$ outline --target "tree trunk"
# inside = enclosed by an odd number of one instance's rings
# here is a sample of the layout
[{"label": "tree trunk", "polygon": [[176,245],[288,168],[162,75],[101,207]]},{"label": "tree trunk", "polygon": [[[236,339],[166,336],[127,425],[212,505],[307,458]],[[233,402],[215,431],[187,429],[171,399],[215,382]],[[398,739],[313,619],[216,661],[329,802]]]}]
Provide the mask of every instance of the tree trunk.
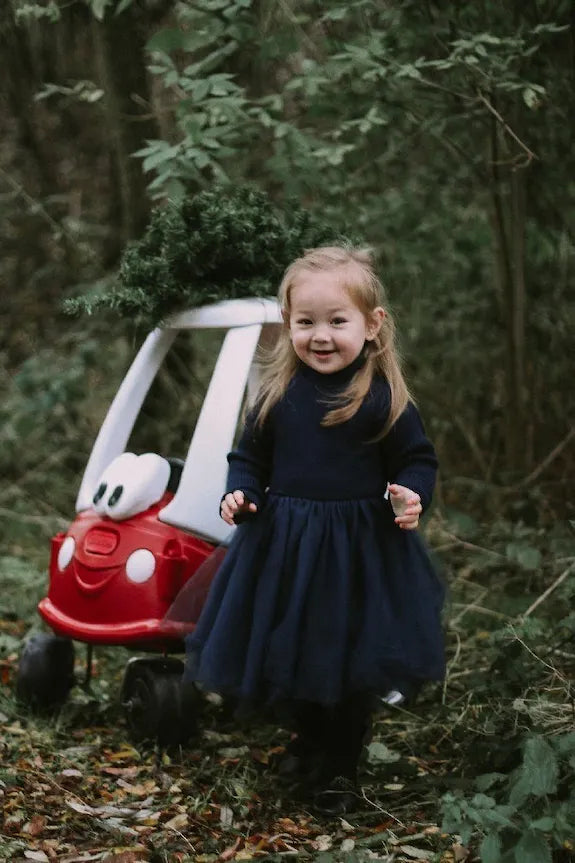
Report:
[{"label": "tree trunk", "polygon": [[495,273],[505,334],[504,373],[504,385],[505,403],[503,411],[506,465],[515,471],[529,467],[529,453],[526,444],[527,406],[525,313],[525,273],[524,264],[525,204],[524,181],[522,170],[511,162],[511,155],[502,141],[499,124],[496,118],[492,116],[490,154],[491,174],[492,222],[496,255]]},{"label": "tree trunk", "polygon": [[133,153],[143,146],[145,139],[158,137],[155,121],[153,117],[144,55],[145,33],[135,8],[131,7],[118,16],[108,13],[102,22],[93,19],[94,43],[101,83],[105,91],[104,104],[118,190],[118,201],[122,231],[121,244],[140,235],[147,221],[150,206],[146,191],[146,181],[139,161],[133,157]]}]

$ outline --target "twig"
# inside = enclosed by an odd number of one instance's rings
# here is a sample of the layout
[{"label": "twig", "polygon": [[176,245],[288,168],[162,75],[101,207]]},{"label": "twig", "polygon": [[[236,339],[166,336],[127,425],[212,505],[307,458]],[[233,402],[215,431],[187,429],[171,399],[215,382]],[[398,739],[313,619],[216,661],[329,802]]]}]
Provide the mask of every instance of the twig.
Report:
[{"label": "twig", "polygon": [[383,814],[390,819],[396,822],[401,828],[406,829],[406,825],[402,822],[395,816],[391,813],[386,810],[381,806],[366,796],[365,790],[362,789],[361,796],[363,800],[378,811]]},{"label": "twig", "polygon": [[[452,627],[462,619],[465,614],[474,607],[474,603],[465,604],[463,603],[458,604],[463,607],[458,615],[450,620],[450,624]],[[482,600],[486,596],[488,592],[487,588],[484,588],[480,593],[477,600]]]},{"label": "twig", "polygon": [[[451,621],[452,623],[460,620],[461,616],[469,610],[482,614],[500,619],[508,619],[509,615],[472,603],[465,605],[462,603],[453,603],[453,607],[463,607],[463,612],[458,617]],[[484,592],[484,596],[485,594],[487,591]]]},{"label": "twig", "polygon": [[[25,188],[10,176],[4,169],[0,168],[0,174],[17,195],[24,199],[30,210],[30,212],[39,213],[55,232],[61,236],[66,238],[76,249],[80,249],[77,237],[72,233],[63,225],[54,219],[40,201],[36,200],[27,192]],[[95,253],[92,248],[81,249],[90,258],[95,258]]]},{"label": "twig", "polygon": [[553,672],[564,684],[569,685],[569,681],[553,666],[545,661],[530,648],[517,634],[513,627],[511,626],[511,630],[515,638],[530,655],[546,668]]},{"label": "twig", "polygon": [[442,692],[442,705],[445,705],[447,696],[447,686],[451,668],[457,665],[457,664],[461,650],[461,640],[458,632],[454,631],[457,643],[455,654],[451,661],[447,665],[446,671],[443,683]]},{"label": "twig", "polygon": [[174,827],[170,827],[169,829],[170,829],[182,839],[190,848],[194,854],[196,854],[196,850],[193,844],[188,840],[186,836]]},{"label": "twig", "polygon": [[544,602],[547,598],[568,576],[575,567],[575,560],[563,572],[531,605],[522,615],[523,619],[529,616],[538,606]]},{"label": "twig", "polygon": [[476,551],[494,556],[506,561],[508,560],[506,556],[500,553],[463,540],[458,537],[454,534],[442,527],[443,534],[451,540],[455,544],[467,550]]},{"label": "twig", "polygon": [[495,117],[505,130],[516,142],[526,154],[529,163],[534,159],[538,158],[536,154],[531,150],[521,140],[500,114],[483,94],[480,92],[477,94],[479,99],[485,106]]},{"label": "twig", "polygon": [[575,435],[575,423],[564,439],[557,444],[557,445],[535,469],[526,477],[511,489],[511,491],[516,491],[530,484],[539,477],[539,476],[561,452]]}]

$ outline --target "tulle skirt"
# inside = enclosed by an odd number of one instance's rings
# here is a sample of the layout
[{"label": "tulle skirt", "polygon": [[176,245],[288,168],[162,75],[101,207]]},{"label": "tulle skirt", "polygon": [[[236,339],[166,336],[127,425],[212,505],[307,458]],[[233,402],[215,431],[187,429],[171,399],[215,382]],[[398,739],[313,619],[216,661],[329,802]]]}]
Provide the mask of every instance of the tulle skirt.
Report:
[{"label": "tulle skirt", "polygon": [[186,677],[211,690],[226,693],[248,702],[296,699],[334,705],[355,692],[385,693],[405,682],[411,685],[444,676],[443,640],[440,615],[445,591],[418,532],[400,530],[394,523],[389,503],[381,498],[339,501],[317,501],[270,494],[259,515],[237,527],[228,551],[215,576],[195,630],[186,637]]}]

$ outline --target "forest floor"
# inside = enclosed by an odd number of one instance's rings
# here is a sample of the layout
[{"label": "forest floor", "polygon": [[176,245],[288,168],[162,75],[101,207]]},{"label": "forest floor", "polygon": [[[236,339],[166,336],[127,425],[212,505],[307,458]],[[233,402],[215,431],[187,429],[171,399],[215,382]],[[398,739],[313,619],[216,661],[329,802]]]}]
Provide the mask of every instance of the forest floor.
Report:
[{"label": "forest floor", "polygon": [[442,833],[438,824],[438,800],[450,784],[449,765],[441,755],[442,743],[437,727],[437,690],[411,712],[390,708],[378,715],[362,769],[362,794],[357,811],[343,818],[325,819],[314,814],[305,795],[279,781],[269,764],[288,742],[288,733],[272,724],[234,722],[214,699],[205,700],[198,735],[183,749],[167,752],[132,744],[112,686],[119,685],[118,655],[107,649],[95,663],[96,674],[90,692],[76,687],[58,717],[40,719],[24,714],[12,700],[9,684],[14,675],[13,658],[2,661],[4,699],[0,700],[0,721],[2,725],[0,788],[3,806],[3,820],[0,832],[0,860],[122,863],[187,861],[313,859],[328,863],[335,860],[438,861],[449,863],[471,859],[455,837]]},{"label": "forest floor", "polygon": [[[11,550],[0,562],[0,860],[69,863],[179,863],[242,860],[281,861],[292,858],[317,863],[362,863],[373,859],[388,863],[475,863],[480,840],[490,832],[485,809],[475,816],[466,843],[454,829],[446,829],[445,798],[474,800],[478,775],[505,776],[520,763],[526,735],[535,733],[546,740],[566,740],[570,747],[559,761],[563,781],[554,797],[534,785],[530,815],[515,810],[510,848],[518,851],[524,824],[530,826],[543,808],[558,826],[560,801],[573,792],[575,711],[570,683],[575,663],[572,647],[573,528],[567,524],[546,530],[494,522],[489,534],[462,522],[436,525],[431,537],[451,588],[446,611],[447,678],[444,684],[429,685],[409,710],[381,705],[362,767],[362,795],[356,811],[341,819],[316,816],[306,796],[279,782],[270,763],[289,741],[288,733],[271,722],[237,722],[215,698],[204,697],[198,732],[185,748],[163,751],[133,743],[118,699],[124,667],[129,655],[124,648],[96,648],[90,689],[75,686],[60,713],[51,717],[33,716],[17,704],[13,691],[22,641],[40,626],[34,606],[45,590],[45,574]],[[545,858],[528,857],[529,863],[551,861],[546,842],[553,842],[553,863],[574,863],[575,836],[562,815],[561,830],[543,842]],[[76,646],[76,678],[85,676],[86,660],[80,645]],[[511,850],[509,859],[526,863]],[[554,794],[560,767],[550,787]],[[542,748],[544,761],[551,750]]]}]

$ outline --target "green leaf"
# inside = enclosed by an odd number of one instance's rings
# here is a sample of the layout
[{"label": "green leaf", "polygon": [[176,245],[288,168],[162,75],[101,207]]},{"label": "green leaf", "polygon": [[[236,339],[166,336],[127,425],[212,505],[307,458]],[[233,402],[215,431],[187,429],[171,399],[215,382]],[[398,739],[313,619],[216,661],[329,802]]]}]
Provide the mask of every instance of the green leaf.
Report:
[{"label": "green leaf", "polygon": [[483,863],[499,863],[501,856],[501,840],[496,832],[491,832],[482,840],[480,847],[480,858]]},{"label": "green leaf", "polygon": [[552,863],[552,858],[550,849],[548,844],[542,836],[531,831],[524,833],[514,849],[516,863]]},{"label": "green leaf", "polygon": [[489,774],[485,774],[478,776],[475,782],[477,789],[482,792],[489,790],[492,786],[506,778],[506,774],[498,773],[491,773]]},{"label": "green leaf", "polygon": [[175,158],[178,154],[180,149],[179,145],[168,146],[163,142],[158,142],[160,144],[156,150],[144,159],[142,167],[145,172],[149,171],[161,164]]},{"label": "green leaf", "polygon": [[89,4],[96,19],[100,21],[103,21],[107,7],[111,4],[111,0],[89,0]]},{"label": "green leaf", "polygon": [[167,54],[173,51],[182,50],[191,50],[195,45],[198,40],[181,29],[166,28],[157,32],[148,41],[146,45],[147,50],[151,52],[159,52]]},{"label": "green leaf", "polygon": [[321,16],[322,20],[342,20],[346,17],[348,10],[344,5],[342,7],[326,11]]},{"label": "green leaf", "polygon": [[527,740],[523,763],[523,770],[529,783],[531,793],[537,796],[543,796],[555,793],[557,789],[558,773],[558,764],[554,750],[543,737],[532,737]]},{"label": "green leaf", "polygon": [[534,88],[530,87],[525,87],[522,93],[523,99],[528,108],[533,109],[540,107],[541,101],[540,94],[538,94]]},{"label": "green leaf", "polygon": [[123,12],[133,4],[134,0],[120,0],[115,10],[114,14],[117,15],[121,14]]},{"label": "green leaf", "polygon": [[369,763],[375,764],[392,763],[397,761],[401,758],[400,754],[391,750],[381,741],[374,741],[369,744],[367,754]]},{"label": "green leaf", "polygon": [[516,562],[525,570],[532,571],[538,569],[541,563],[541,552],[536,548],[525,543],[517,542],[509,542],[506,547],[506,554],[509,559]]},{"label": "green leaf", "polygon": [[555,824],[554,818],[550,816],[545,816],[543,817],[531,822],[530,825],[531,829],[540,830],[544,832],[550,832],[553,828]]}]

